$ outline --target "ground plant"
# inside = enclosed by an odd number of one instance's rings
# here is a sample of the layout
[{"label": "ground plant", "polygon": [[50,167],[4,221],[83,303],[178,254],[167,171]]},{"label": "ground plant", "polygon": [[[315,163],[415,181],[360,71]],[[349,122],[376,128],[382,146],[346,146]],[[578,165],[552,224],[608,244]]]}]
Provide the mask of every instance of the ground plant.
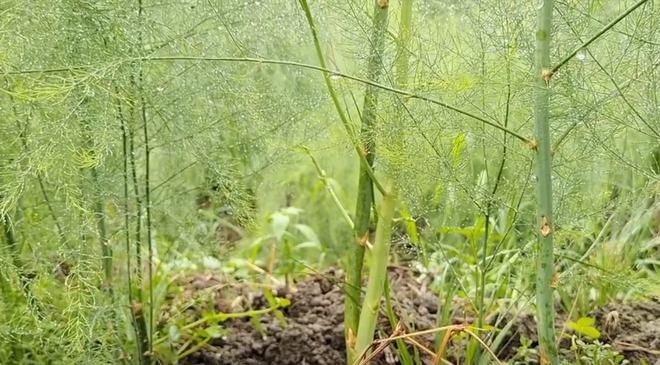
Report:
[{"label": "ground plant", "polygon": [[653,0],[537,0],[533,1],[473,0],[239,0],[88,0],[18,1],[0,1],[0,265],[0,364],[479,364],[656,364],[660,359],[660,7]]}]

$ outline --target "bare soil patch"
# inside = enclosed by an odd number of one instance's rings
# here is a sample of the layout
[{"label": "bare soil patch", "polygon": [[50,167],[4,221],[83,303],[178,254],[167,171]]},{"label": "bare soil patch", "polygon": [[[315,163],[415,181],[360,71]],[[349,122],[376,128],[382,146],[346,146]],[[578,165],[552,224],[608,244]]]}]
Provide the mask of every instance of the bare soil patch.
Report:
[{"label": "bare soil patch", "polygon": [[[261,364],[284,365],[325,365],[345,363],[345,354],[343,316],[343,296],[340,273],[331,271],[320,275],[313,275],[295,284],[295,290],[280,290],[276,295],[290,299],[291,304],[280,311],[285,315],[286,323],[272,314],[266,314],[257,319],[258,324],[247,318],[233,319],[221,323],[227,332],[225,336],[212,340],[207,347],[186,357],[181,363],[185,365],[226,365],[235,364],[256,365]],[[630,304],[613,304],[593,312],[597,326],[603,333],[601,341],[610,344],[633,364],[660,364],[660,300],[655,300]],[[434,328],[438,305],[437,297],[428,289],[428,280],[420,280],[410,269],[392,268],[390,275],[395,310],[409,332]],[[243,284],[229,285],[225,280],[212,275],[192,277],[181,283],[184,287],[183,298],[195,298],[196,292],[211,291],[214,310],[224,312],[232,312],[269,307],[261,291]],[[532,349],[536,346],[535,324],[533,314],[524,314],[501,322],[513,321],[513,325],[497,353],[498,360],[506,363],[513,359],[526,337]],[[471,324],[474,319],[467,304],[457,300],[453,304],[453,324]],[[399,363],[392,350],[388,348],[374,362],[379,365]],[[447,353],[449,359],[465,350],[466,340],[455,340]],[[377,336],[385,339],[392,331],[385,316],[381,315]],[[424,346],[433,350],[433,334],[416,338]],[[570,341],[561,341],[562,353],[568,357]],[[201,317],[202,307],[190,307],[193,316]],[[420,357],[426,363],[432,363],[431,357],[421,352]],[[498,315],[489,316],[488,323],[496,325]],[[505,318],[510,314],[499,314]]]}]

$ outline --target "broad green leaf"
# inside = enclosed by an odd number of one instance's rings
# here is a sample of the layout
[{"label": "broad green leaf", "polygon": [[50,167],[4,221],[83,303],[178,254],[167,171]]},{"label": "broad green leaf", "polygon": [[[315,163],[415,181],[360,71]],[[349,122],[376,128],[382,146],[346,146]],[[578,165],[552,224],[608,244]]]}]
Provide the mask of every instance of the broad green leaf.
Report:
[{"label": "broad green leaf", "polygon": [[415,244],[419,245],[420,241],[419,233],[417,227],[416,221],[412,216],[407,207],[404,206],[401,211],[401,215],[404,220],[406,227],[406,229],[410,237],[411,241]]},{"label": "broad green leaf", "polygon": [[479,189],[487,189],[488,183],[488,175],[486,170],[484,168],[479,174],[477,182],[477,187],[478,185]]},{"label": "broad green leaf", "polygon": [[274,236],[276,237],[278,241],[282,239],[290,221],[290,217],[287,215],[278,212],[271,214],[271,229]]},{"label": "broad green leaf", "polygon": [[287,215],[292,216],[296,216],[300,214],[303,210],[299,208],[295,207],[286,207],[282,209],[281,208],[281,212]]},{"label": "broad green leaf", "polygon": [[[270,289],[264,289],[264,295],[272,309],[275,316],[283,325],[287,325],[287,321],[283,313],[279,309],[283,303],[279,301],[280,298],[273,295]],[[288,306],[289,302],[284,303]]]},{"label": "broad green leaf", "polygon": [[221,262],[217,259],[213,257],[209,256],[204,256],[202,259],[203,266],[207,269],[212,270],[217,270],[221,268],[222,266]]},{"label": "broad green leaf", "polygon": [[295,249],[315,248],[321,248],[320,243],[311,241],[305,241],[295,245]]},{"label": "broad green leaf", "polygon": [[295,227],[302,233],[306,240],[313,243],[317,245],[320,245],[320,241],[318,237],[312,228],[306,225],[302,224],[295,224]]},{"label": "broad green leaf", "polygon": [[266,330],[263,325],[261,321],[262,316],[260,315],[254,315],[250,317],[250,322],[251,324],[262,336],[266,334]]}]

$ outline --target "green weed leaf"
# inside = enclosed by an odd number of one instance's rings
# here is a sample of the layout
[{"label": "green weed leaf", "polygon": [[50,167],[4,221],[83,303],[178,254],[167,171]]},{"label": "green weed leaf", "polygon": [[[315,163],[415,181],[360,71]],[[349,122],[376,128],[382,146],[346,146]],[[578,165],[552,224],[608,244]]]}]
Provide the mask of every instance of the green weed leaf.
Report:
[{"label": "green weed leaf", "polygon": [[579,333],[594,339],[599,339],[601,334],[599,330],[594,327],[595,319],[591,317],[580,317],[576,322],[570,321],[567,323],[567,327]]},{"label": "green weed leaf", "polygon": [[169,341],[173,343],[179,340],[181,335],[177,326],[173,324],[169,326],[168,335],[169,333]]},{"label": "green weed leaf", "polygon": [[466,146],[466,139],[465,134],[460,134],[454,138],[452,145],[452,149],[451,153],[452,157],[452,163],[454,167],[457,167],[460,162],[461,158]]},{"label": "green weed leaf", "polygon": [[273,234],[277,239],[278,241],[282,239],[290,221],[290,217],[287,215],[278,212],[271,214],[271,229]]},{"label": "green weed leaf", "polygon": [[207,337],[213,338],[217,338],[221,337],[224,333],[224,332],[220,326],[216,325],[212,325],[204,329],[204,332]]},{"label": "green weed leaf", "polygon": [[310,226],[302,224],[295,224],[294,226],[302,233],[306,240],[305,244],[310,244],[313,246],[320,246],[320,241],[318,237],[314,231]]}]

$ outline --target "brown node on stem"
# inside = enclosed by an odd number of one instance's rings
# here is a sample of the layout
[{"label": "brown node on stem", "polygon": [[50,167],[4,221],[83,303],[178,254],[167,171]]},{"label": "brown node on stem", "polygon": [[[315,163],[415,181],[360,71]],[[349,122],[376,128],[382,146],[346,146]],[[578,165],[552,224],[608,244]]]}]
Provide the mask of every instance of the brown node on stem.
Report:
[{"label": "brown node on stem", "polygon": [[361,156],[366,158],[369,153],[369,150],[367,146],[363,144],[360,144],[359,147],[359,152]]},{"label": "brown node on stem", "polygon": [[556,271],[553,275],[551,283],[551,287],[555,289],[559,287],[561,275],[557,272]]},{"label": "brown node on stem", "polygon": [[378,6],[382,9],[384,9],[388,7],[389,5],[389,0],[378,0]]},{"label": "brown node on stem", "polygon": [[348,348],[350,349],[354,349],[354,346],[355,348],[357,338],[355,333],[354,332],[350,327],[347,332],[347,340],[346,338]]},{"label": "brown node on stem", "polygon": [[131,310],[134,316],[135,315],[137,317],[142,315],[143,311],[143,307],[142,303],[138,302],[133,302],[131,305]]},{"label": "brown node on stem", "polygon": [[538,141],[535,139],[529,139],[527,143],[530,149],[537,151],[538,149]]},{"label": "brown node on stem", "polygon": [[550,81],[554,74],[554,72],[550,69],[543,69],[542,74],[542,79],[547,83]]},{"label": "brown node on stem", "polygon": [[545,237],[549,236],[552,232],[552,228],[550,223],[547,217],[543,215],[542,220],[541,233],[543,237]]},{"label": "brown node on stem", "polygon": [[542,345],[539,355],[539,363],[542,365],[550,364],[550,361],[548,356],[545,350]]},{"label": "brown node on stem", "polygon": [[358,244],[363,247],[369,249],[371,249],[373,246],[369,240],[370,233],[368,229],[367,231],[364,235],[357,240]]}]

